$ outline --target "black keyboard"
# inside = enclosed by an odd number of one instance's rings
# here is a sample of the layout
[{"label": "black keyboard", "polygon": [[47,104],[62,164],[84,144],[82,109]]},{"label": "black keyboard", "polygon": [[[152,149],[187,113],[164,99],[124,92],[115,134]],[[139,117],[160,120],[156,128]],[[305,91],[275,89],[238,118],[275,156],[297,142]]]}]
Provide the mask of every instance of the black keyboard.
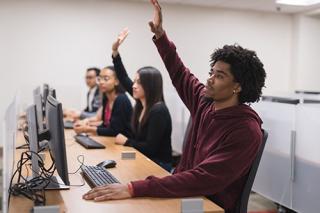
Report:
[{"label": "black keyboard", "polygon": [[99,143],[91,138],[87,136],[79,135],[78,135],[74,136],[74,137],[76,141],[77,142],[83,146],[88,149],[104,149],[105,147],[105,146]]},{"label": "black keyboard", "polygon": [[67,129],[73,129],[73,127],[74,123],[71,121],[68,120],[64,121],[64,128]]},{"label": "black keyboard", "polygon": [[89,166],[81,165],[82,175],[90,187],[93,188],[97,186],[99,186],[116,183],[120,183],[112,174],[102,167],[94,166]]}]

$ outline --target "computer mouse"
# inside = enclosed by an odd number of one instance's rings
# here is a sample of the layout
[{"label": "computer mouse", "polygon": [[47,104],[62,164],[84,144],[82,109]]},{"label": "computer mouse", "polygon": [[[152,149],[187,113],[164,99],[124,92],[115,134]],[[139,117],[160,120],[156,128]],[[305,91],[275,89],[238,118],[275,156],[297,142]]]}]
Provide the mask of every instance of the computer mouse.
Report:
[{"label": "computer mouse", "polygon": [[104,161],[103,161],[97,164],[97,166],[107,168],[114,168],[116,165],[116,161],[112,160],[106,160]]}]

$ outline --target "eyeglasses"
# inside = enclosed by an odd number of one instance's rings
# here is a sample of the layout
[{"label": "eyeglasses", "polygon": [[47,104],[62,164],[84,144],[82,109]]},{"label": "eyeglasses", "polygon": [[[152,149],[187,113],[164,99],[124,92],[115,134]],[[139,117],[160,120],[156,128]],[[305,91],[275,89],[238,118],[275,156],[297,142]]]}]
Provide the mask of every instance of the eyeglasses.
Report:
[{"label": "eyeglasses", "polygon": [[109,76],[98,76],[97,78],[97,82],[101,82],[102,80],[106,82],[111,79],[110,78]]},{"label": "eyeglasses", "polygon": [[85,78],[88,80],[90,80],[96,78],[95,76],[86,76]]}]

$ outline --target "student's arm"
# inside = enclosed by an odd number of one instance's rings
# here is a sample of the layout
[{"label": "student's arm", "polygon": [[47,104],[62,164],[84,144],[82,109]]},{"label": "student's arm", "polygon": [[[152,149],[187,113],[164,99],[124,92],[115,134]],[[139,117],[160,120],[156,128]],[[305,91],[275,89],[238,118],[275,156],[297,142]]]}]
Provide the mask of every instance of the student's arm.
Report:
[{"label": "student's arm", "polygon": [[89,107],[88,106],[82,111],[85,112],[89,112]]},{"label": "student's arm", "polygon": [[96,112],[88,112],[82,111],[79,117],[80,117],[80,119],[90,118],[96,116]]},{"label": "student's arm", "polygon": [[239,178],[245,176],[249,170],[254,159],[261,142],[262,135],[253,133],[249,135],[247,129],[242,128],[234,131],[229,135],[220,147],[210,151],[209,156],[196,167],[193,169],[160,178],[153,176],[148,176],[146,180],[134,181],[127,185],[119,184],[112,184],[107,186],[94,188],[84,195],[83,198],[88,200],[95,199],[95,201],[122,199],[132,197],[177,197],[200,196],[206,196],[213,195],[222,190]]},{"label": "student's arm", "polygon": [[144,154],[148,156],[151,156],[155,154],[161,145],[162,143],[163,136],[168,125],[168,116],[165,115],[166,111],[165,112],[164,106],[158,105],[160,106],[155,106],[156,108],[151,110],[149,115],[147,131],[145,140],[137,140],[130,138],[126,141],[125,145],[127,146],[131,146],[135,148]]},{"label": "student's arm", "polygon": [[127,36],[128,34],[128,30],[126,27],[118,36],[116,41],[113,43],[112,48],[112,57],[114,66],[117,76],[117,77],[122,85],[131,96],[132,96],[132,87],[133,83],[131,79],[129,78],[126,70],[123,64],[118,50],[120,46]]},{"label": "student's arm", "polygon": [[102,105],[98,110],[95,116],[89,118],[83,119],[86,120],[88,124],[101,121],[102,119],[102,109],[103,111]]},{"label": "student's arm", "polygon": [[112,109],[112,112],[109,126],[107,127],[103,126],[103,124],[97,127],[96,131],[98,135],[107,136],[115,136],[120,133],[122,133],[126,134],[125,132],[128,128],[130,122],[132,111],[132,107],[130,101],[126,97],[125,95],[121,95],[117,97],[117,98]]},{"label": "student's arm", "polygon": [[194,168],[162,178],[151,176],[148,177],[144,180],[132,182],[134,196],[139,197],[176,197],[199,196],[213,195],[216,193],[221,191],[238,179],[245,176],[248,172],[257,152],[258,148],[261,143],[261,134],[253,133],[249,134],[247,129],[242,128],[236,130],[228,136],[221,146],[209,151],[207,158]]},{"label": "student's arm", "polygon": [[151,30],[155,35],[153,40],[158,49],[158,51],[168,71],[173,84],[177,90],[181,99],[185,104],[188,108],[192,115],[193,115],[203,95],[204,90],[204,86],[184,65],[177,53],[175,45],[169,41],[165,32],[162,27],[162,16],[161,9],[157,1],[152,1],[154,8],[155,13],[153,21],[149,23]]},{"label": "student's arm", "polygon": [[102,107],[100,107],[95,116],[88,118],[82,119],[84,120],[79,120],[76,122],[75,122],[73,127],[76,133],[84,133],[82,132],[90,133],[94,134],[96,131],[96,127],[94,128],[92,128],[91,124],[96,124],[101,121],[102,115]]},{"label": "student's arm", "polygon": [[126,70],[122,62],[122,60],[119,53],[115,56],[112,55],[113,62],[116,73],[117,76],[121,84],[125,89],[132,97],[133,94],[132,87],[133,83],[131,79],[129,78]]}]

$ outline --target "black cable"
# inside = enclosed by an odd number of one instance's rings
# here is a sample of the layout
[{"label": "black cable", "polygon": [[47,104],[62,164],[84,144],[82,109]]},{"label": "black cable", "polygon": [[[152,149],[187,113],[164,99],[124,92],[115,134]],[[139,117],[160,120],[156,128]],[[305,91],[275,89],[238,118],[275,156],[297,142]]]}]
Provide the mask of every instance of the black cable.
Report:
[{"label": "black cable", "polygon": [[[9,200],[11,195],[22,195],[34,201],[35,205],[44,205],[46,201],[44,189],[48,186],[56,168],[51,166],[48,170],[44,166],[44,162],[39,154],[31,151],[26,151],[21,154],[21,158],[17,164],[17,168],[12,177],[10,181],[9,196]],[[26,163],[31,160],[31,154],[37,155],[39,159],[38,164],[39,162],[39,176],[33,178],[29,180],[21,174],[23,166],[26,166]],[[16,184],[12,185],[13,178],[15,177],[17,173],[19,174],[18,178],[18,182]],[[28,168],[27,169],[27,173],[29,173]],[[25,182],[21,182],[22,179]],[[36,188],[40,186],[42,188]]]},{"label": "black cable", "polygon": [[23,128],[22,132],[25,140],[25,144],[21,145],[15,148],[18,149],[29,149],[30,146],[29,141],[29,137],[26,131],[26,128]]},{"label": "black cable", "polygon": [[[80,167],[84,165],[84,155],[78,155],[77,158],[78,162],[81,164],[78,169],[74,172],[68,173],[69,174],[75,174],[82,168]],[[80,159],[78,158],[82,157],[82,161],[80,161]]]},{"label": "black cable", "polygon": [[[55,162],[50,153],[52,159],[52,163],[49,168],[45,168],[43,160],[39,154],[35,152],[31,151],[26,151],[21,154],[20,160],[17,162],[17,166],[12,176],[10,181],[9,192],[9,197],[8,206],[9,208],[11,194],[15,196],[21,195],[25,197],[34,201],[35,205],[45,205],[46,199],[44,189],[48,186],[50,182],[56,183],[60,185],[65,185],[60,183],[59,183],[52,179],[54,172],[56,169]],[[39,169],[39,173],[37,177],[34,177],[28,180],[29,171],[28,166],[32,165],[28,162],[32,160],[32,154],[36,155],[38,158]],[[84,164],[84,155],[78,155],[77,159],[80,164],[79,168],[74,172],[67,174],[76,174],[81,168]],[[27,170],[27,177],[22,176],[22,169],[24,165]],[[14,177],[18,174],[18,180],[16,184],[12,185]],[[82,184],[78,185],[67,185],[70,186],[82,186],[86,184],[82,176]],[[31,166],[32,173],[35,172]]]}]

